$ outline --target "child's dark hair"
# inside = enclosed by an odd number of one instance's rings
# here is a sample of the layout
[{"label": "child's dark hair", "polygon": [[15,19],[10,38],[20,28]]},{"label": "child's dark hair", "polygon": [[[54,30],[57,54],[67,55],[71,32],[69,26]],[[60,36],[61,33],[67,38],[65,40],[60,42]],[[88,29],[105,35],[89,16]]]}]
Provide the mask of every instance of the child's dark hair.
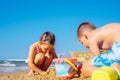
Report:
[{"label": "child's dark hair", "polygon": [[42,42],[46,42],[47,41],[52,45],[56,44],[55,43],[55,35],[51,32],[45,32],[41,35],[40,40]]},{"label": "child's dark hair", "polygon": [[80,38],[81,38],[81,34],[86,31],[89,31],[97,29],[96,28],[94,25],[89,22],[84,22],[80,24],[77,30],[77,37]]}]

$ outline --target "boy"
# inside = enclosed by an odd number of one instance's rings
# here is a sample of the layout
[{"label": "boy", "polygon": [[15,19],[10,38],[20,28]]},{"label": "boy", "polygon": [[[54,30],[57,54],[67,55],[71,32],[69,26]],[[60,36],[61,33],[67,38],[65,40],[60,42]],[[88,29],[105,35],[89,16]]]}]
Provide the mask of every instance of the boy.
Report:
[{"label": "boy", "polygon": [[[82,67],[81,72],[84,77],[90,77],[93,71],[97,69],[98,67],[105,66],[110,66],[116,69],[117,72],[120,73],[120,36],[119,38],[120,32],[120,24],[118,23],[114,23],[108,24],[100,28],[96,28],[95,26],[88,22],[83,22],[85,23],[80,24],[77,31],[77,36],[79,41],[85,46],[87,47],[85,48],[90,48],[91,51],[94,57],[92,58],[94,59],[91,59],[83,63]],[[102,54],[101,55],[100,50],[110,50],[109,52]]]},{"label": "boy", "polygon": [[46,71],[50,65],[53,59],[58,57],[56,56],[58,55],[56,55],[54,47],[55,43],[55,35],[51,32],[44,32],[40,38],[40,41],[36,42],[30,46],[29,56],[28,57],[28,65],[30,68],[30,74],[29,72],[30,75],[34,73],[34,72],[41,73]]}]

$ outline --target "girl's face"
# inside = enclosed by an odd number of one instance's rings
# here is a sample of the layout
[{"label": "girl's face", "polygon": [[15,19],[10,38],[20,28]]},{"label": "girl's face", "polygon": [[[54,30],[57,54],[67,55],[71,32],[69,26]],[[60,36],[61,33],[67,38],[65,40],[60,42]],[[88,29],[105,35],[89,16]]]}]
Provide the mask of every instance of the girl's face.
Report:
[{"label": "girl's face", "polygon": [[49,44],[44,44],[46,43],[42,44],[41,43],[41,48],[43,53],[47,53],[51,51],[50,50],[52,49],[52,46]]}]

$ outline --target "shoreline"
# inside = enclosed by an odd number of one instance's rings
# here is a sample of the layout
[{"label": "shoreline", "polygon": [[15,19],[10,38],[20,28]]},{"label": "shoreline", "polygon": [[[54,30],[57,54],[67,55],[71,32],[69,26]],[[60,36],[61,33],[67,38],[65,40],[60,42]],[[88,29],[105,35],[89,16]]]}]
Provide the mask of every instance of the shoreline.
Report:
[{"label": "shoreline", "polygon": [[[49,68],[44,74],[35,74],[31,76],[29,75],[28,74],[29,71],[28,70],[30,69],[21,71],[13,72],[0,72],[0,80],[64,80],[66,79],[61,79],[57,77],[55,71],[54,67],[51,67],[53,68]],[[76,58],[79,60],[77,61],[83,62],[92,57],[91,56],[89,53],[91,52],[75,52],[72,56],[72,58]],[[67,79],[70,80],[90,80],[90,78],[84,78],[76,76],[76,77],[72,79]]]}]

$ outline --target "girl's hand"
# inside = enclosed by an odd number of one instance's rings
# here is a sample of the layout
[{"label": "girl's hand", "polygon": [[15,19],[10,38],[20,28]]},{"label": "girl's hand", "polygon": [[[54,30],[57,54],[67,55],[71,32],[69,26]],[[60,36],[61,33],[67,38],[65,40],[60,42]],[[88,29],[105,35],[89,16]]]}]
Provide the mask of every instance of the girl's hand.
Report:
[{"label": "girl's hand", "polygon": [[57,58],[53,59],[53,62],[58,63],[65,63],[65,58]]}]

